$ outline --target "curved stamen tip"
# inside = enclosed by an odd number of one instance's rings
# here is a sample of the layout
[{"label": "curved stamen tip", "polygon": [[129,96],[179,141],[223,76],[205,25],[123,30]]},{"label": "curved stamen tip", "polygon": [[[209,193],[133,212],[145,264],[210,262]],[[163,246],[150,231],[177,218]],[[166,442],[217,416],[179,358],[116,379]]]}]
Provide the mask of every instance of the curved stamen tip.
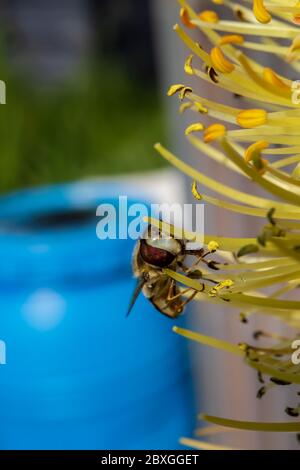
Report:
[{"label": "curved stamen tip", "polygon": [[193,29],[196,27],[190,20],[190,16],[187,9],[183,7],[180,11],[180,17],[182,24],[191,29]]},{"label": "curved stamen tip", "polygon": [[185,131],[185,135],[188,135],[195,132],[199,132],[204,130],[204,125],[201,123],[194,123],[187,127]]},{"label": "curved stamen tip", "polygon": [[232,72],[235,68],[234,64],[227,59],[220,48],[217,46],[212,48],[210,55],[213,67],[219,72],[226,74],[228,74]]},{"label": "curved stamen tip", "polygon": [[269,13],[265,7],[264,2],[264,0],[253,0],[253,12],[256,19],[261,23],[265,24],[269,23],[272,19],[271,15]]},{"label": "curved stamen tip", "polygon": [[261,151],[265,150],[269,145],[268,142],[267,142],[263,140],[259,140],[261,141],[258,141],[249,146],[245,151],[245,152],[244,156],[247,163],[253,160],[257,157],[260,157],[261,155]]}]

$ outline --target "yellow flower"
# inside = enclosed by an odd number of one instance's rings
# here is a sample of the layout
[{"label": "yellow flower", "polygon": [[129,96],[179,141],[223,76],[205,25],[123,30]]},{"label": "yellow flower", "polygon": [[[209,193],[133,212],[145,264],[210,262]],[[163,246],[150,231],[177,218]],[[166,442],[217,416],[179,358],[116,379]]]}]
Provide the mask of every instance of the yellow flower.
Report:
[{"label": "yellow flower", "polygon": [[[299,340],[300,322],[300,300],[286,297],[300,286],[300,86],[291,80],[300,73],[300,30],[294,23],[300,24],[300,1],[274,0],[254,0],[247,2],[235,2],[224,0],[211,0],[219,9],[215,17],[195,12],[185,0],[178,0],[184,10],[187,26],[197,27],[211,44],[204,50],[186,31],[176,24],[174,29],[193,55],[193,67],[191,55],[185,65],[186,73],[240,97],[235,106],[218,101],[213,93],[203,97],[186,85],[172,87],[170,95],[177,93],[186,98],[184,109],[197,114],[203,110],[210,121],[205,129],[199,122],[186,129],[186,138],[200,153],[201,165],[197,170],[157,143],[155,147],[164,158],[191,178],[193,196],[225,210],[262,220],[261,230],[257,237],[238,238],[234,232],[231,237],[209,234],[204,235],[204,245],[208,248],[207,269],[200,281],[183,274],[171,271],[167,274],[180,284],[196,290],[196,301],[212,301],[218,305],[242,309],[240,318],[246,322],[251,315],[275,316],[295,331],[286,339],[268,332],[262,332],[256,337],[267,336],[272,343],[268,348],[255,344],[235,344],[176,327],[175,332],[188,338],[244,358],[245,363],[264,376],[265,385],[257,391],[259,399],[274,385],[300,384],[300,364],[291,364],[293,340]],[[235,428],[261,431],[300,432],[300,422],[266,423],[236,421],[204,415],[204,419],[212,423]],[[205,173],[204,158],[208,158],[226,167],[233,176],[229,185]],[[292,69],[288,76],[283,74],[284,67],[266,68],[265,54],[281,58],[283,65],[288,61]],[[256,195],[254,185],[251,191],[244,191],[235,185],[237,179],[251,181],[263,190],[263,195]],[[227,8],[238,16],[235,22],[222,19],[222,11]],[[201,234],[185,232],[185,239],[203,242]],[[300,410],[288,407],[284,410],[291,417],[296,416]],[[197,189],[197,182],[201,183],[201,196]],[[203,130],[203,138],[194,133]],[[198,441],[199,448],[206,447]],[[258,58],[261,51],[265,57]],[[150,220],[155,225],[160,221]]]}]

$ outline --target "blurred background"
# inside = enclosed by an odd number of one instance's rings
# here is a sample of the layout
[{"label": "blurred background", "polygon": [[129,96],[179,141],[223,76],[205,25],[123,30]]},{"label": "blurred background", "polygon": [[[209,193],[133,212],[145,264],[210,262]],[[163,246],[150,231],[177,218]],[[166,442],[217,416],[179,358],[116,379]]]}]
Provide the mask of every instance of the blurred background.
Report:
[{"label": "blurred background", "polygon": [[95,175],[107,175],[148,170],[161,166],[161,160],[153,158],[152,143],[164,136],[165,129],[159,96],[158,79],[153,40],[150,1],[137,2],[129,0],[120,1],[64,0],[46,1],[29,0],[25,2],[4,0],[1,4],[1,79],[7,81],[7,99],[10,105],[1,110],[1,169],[1,192],[36,185],[53,183]]},{"label": "blurred background", "polygon": [[[131,202],[190,202],[190,182],[162,162],[153,149],[153,143],[160,141],[169,146],[187,161],[224,181],[230,176],[224,170],[202,159],[183,143],[183,128],[192,121],[192,116],[178,117],[176,99],[165,99],[166,91],[170,84],[184,81],[183,63],[188,53],[171,29],[178,20],[179,7],[175,0],[2,0],[0,7],[0,79],[7,83],[6,105],[0,105],[0,253],[0,337],[7,345],[7,364],[0,367],[0,449],[177,449],[182,436],[193,437],[196,413],[203,410],[211,414],[247,420],[285,420],[280,406],[285,392],[270,392],[268,403],[255,400],[258,386],[255,375],[232,357],[222,357],[219,352],[192,346],[172,332],[173,323],[159,314],[141,296],[130,318],[124,315],[134,286],[130,265],[134,242],[130,240],[101,241],[96,238],[96,207],[103,202],[117,206],[119,195],[128,195]],[[233,315],[207,305],[195,306],[181,322],[199,331],[236,342],[250,338],[254,325],[247,329],[238,323],[238,312]],[[250,236],[258,233],[253,221],[238,219],[215,208],[205,208],[205,233],[222,233],[229,236]],[[217,438],[217,442],[248,448],[288,448],[294,446],[294,437],[231,433]],[[195,82],[200,94],[210,93],[222,100],[223,96],[214,89]],[[190,4],[201,10],[211,6],[210,1],[194,0]]]}]

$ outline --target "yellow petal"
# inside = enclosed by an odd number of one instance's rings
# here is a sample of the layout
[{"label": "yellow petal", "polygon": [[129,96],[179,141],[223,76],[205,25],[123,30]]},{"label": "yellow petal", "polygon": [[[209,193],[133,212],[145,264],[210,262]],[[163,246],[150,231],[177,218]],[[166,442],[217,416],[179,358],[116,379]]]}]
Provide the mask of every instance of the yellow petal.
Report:
[{"label": "yellow petal", "polygon": [[202,200],[202,196],[201,195],[198,191],[197,186],[197,182],[194,180],[192,184],[191,190],[192,194],[195,198],[195,199],[200,200]]},{"label": "yellow petal", "polygon": [[265,68],[263,72],[264,79],[269,83],[275,87],[288,92],[290,93],[291,91],[291,87],[289,86],[280,78],[278,76],[271,68]]},{"label": "yellow petal", "polygon": [[226,35],[221,38],[219,42],[220,47],[221,46],[223,45],[234,44],[243,44],[244,42],[244,37],[241,35],[234,34],[230,35]]},{"label": "yellow petal", "polygon": [[175,84],[170,87],[167,93],[167,96],[172,96],[176,94],[177,93],[179,93],[179,97],[182,101],[183,100],[187,92],[192,92],[192,88],[186,86],[182,84]]},{"label": "yellow petal", "polygon": [[174,84],[176,85],[172,85],[169,89],[167,93],[167,96],[172,96],[176,94],[178,92],[182,90],[185,86],[186,85],[180,84]]},{"label": "yellow petal", "polygon": [[180,13],[180,18],[183,24],[187,27],[191,29],[195,28],[196,26],[190,22],[190,17],[188,12],[186,8],[181,8]]},{"label": "yellow petal", "polygon": [[298,36],[293,40],[289,50],[290,53],[295,52],[300,50],[300,35]]},{"label": "yellow petal", "polygon": [[246,162],[249,162],[252,161],[258,154],[259,156],[261,151],[266,149],[269,145],[268,142],[261,140],[262,141],[258,141],[251,145],[247,148],[244,155]]},{"label": "yellow petal", "polygon": [[202,105],[202,104],[198,102],[194,102],[194,106],[198,112],[203,113],[201,114],[205,114],[208,113],[208,109]]},{"label": "yellow petal", "polygon": [[[293,18],[293,22],[296,24],[300,24],[300,14],[298,13],[294,15]],[[299,9],[300,5],[300,1],[299,0],[295,6],[296,7],[298,7]]]},{"label": "yellow petal", "polygon": [[184,66],[184,69],[187,74],[192,75],[194,74],[194,69],[193,71],[192,65],[193,55],[190,55],[187,59]]},{"label": "yellow petal", "polygon": [[223,53],[219,47],[213,47],[211,51],[210,55],[213,67],[218,71],[226,74],[231,73],[234,69],[235,67],[233,63],[232,63],[225,57]]},{"label": "yellow petal", "polygon": [[270,22],[272,18],[268,11],[266,9],[264,5],[264,1],[262,0],[253,0],[253,12],[257,20],[258,21],[265,24]]},{"label": "yellow petal", "polygon": [[237,116],[236,120],[239,125],[244,128],[252,128],[257,127],[263,125],[267,123],[267,113],[265,110],[261,109],[248,109],[250,110],[241,111]]},{"label": "yellow petal", "polygon": [[188,135],[194,132],[204,131],[204,127],[202,123],[194,123],[187,127],[185,131],[185,135]]},{"label": "yellow petal", "polygon": [[257,159],[253,160],[253,167],[257,170],[260,175],[262,175],[266,172],[267,168],[269,162],[265,159],[259,158],[255,158]]},{"label": "yellow petal", "polygon": [[216,123],[218,124],[214,124],[206,128],[204,132],[204,142],[207,143],[211,142],[214,140],[224,136],[226,132],[226,128],[224,125],[220,124]]},{"label": "yellow petal", "polygon": [[179,108],[179,113],[182,114],[188,109],[192,107],[193,105],[193,103],[189,102],[184,102],[186,103],[182,103]]},{"label": "yellow petal", "polygon": [[179,95],[180,100],[183,100],[185,97],[187,93],[192,92],[192,88],[186,86],[185,88],[184,86],[184,88],[180,90]]},{"label": "yellow petal", "polygon": [[202,21],[210,23],[217,23],[219,20],[217,13],[211,10],[205,10],[199,14],[199,17]]}]

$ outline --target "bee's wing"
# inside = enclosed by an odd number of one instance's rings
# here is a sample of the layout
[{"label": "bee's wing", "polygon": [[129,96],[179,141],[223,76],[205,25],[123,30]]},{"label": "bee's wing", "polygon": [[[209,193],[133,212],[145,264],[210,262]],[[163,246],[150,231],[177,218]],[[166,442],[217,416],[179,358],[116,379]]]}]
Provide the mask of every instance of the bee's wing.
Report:
[{"label": "bee's wing", "polygon": [[146,282],[144,278],[143,278],[138,279],[138,280],[135,288],[129,305],[126,316],[128,317],[138,297],[142,290],[142,289]]}]

